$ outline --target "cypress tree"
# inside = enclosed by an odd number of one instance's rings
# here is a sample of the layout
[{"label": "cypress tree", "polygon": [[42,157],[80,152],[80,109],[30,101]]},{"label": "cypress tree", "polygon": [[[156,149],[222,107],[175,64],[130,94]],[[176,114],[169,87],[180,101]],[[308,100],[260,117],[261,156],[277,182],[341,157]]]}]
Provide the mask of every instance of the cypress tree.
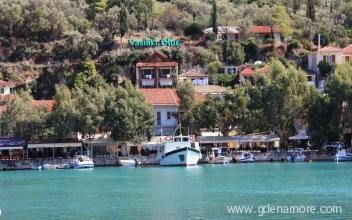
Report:
[{"label": "cypress tree", "polygon": [[212,23],[213,33],[217,34],[218,33],[217,22],[217,9],[216,0],[213,0],[212,3],[212,8],[211,17]]}]

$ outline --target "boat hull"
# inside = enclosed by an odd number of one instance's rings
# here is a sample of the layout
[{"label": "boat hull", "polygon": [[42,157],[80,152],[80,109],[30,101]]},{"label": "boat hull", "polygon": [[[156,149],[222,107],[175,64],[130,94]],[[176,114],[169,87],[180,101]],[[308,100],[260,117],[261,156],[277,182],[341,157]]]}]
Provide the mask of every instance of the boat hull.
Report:
[{"label": "boat hull", "polygon": [[352,156],[348,155],[335,155],[334,158],[335,161],[342,161],[340,162],[345,161],[352,161]]},{"label": "boat hull", "polygon": [[226,164],[230,163],[231,159],[232,158],[227,157],[223,157],[219,158],[220,157],[216,158],[215,158],[209,161],[209,164]]},{"label": "boat hull", "polygon": [[163,157],[159,162],[161,166],[192,166],[197,165],[198,162],[201,156],[200,155],[200,151],[196,149],[188,147],[185,147],[166,153]]},{"label": "boat hull", "polygon": [[119,164],[122,166],[129,167],[135,167],[136,165],[136,161],[131,159],[129,160],[119,160]]},{"label": "boat hull", "polygon": [[240,163],[254,163],[255,162],[255,158],[240,158],[235,160],[237,161],[235,162]]},{"label": "boat hull", "polygon": [[72,165],[74,169],[85,169],[94,168],[94,163],[73,163]]},{"label": "boat hull", "polygon": [[292,162],[304,162],[305,157],[301,156],[303,157],[295,157],[289,156],[287,159],[287,161]]}]

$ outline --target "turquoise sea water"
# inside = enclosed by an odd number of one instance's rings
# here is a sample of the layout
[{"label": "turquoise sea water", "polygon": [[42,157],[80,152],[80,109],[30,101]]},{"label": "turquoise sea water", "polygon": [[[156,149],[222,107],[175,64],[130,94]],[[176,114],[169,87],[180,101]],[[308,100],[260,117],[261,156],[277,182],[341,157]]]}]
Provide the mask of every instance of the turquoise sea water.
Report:
[{"label": "turquoise sea water", "polygon": [[[120,167],[98,168],[91,170],[21,171],[0,172],[0,206],[1,212],[0,219],[108,219],[255,219],[352,219],[352,185],[351,163],[259,163],[255,164],[232,164],[227,166],[217,165],[202,165],[195,167],[162,167],[140,168],[124,168]],[[264,214],[259,217],[258,206],[273,206],[316,206],[318,211],[323,206],[341,206],[342,214]],[[248,214],[229,214],[227,206],[252,206],[256,213]]]}]

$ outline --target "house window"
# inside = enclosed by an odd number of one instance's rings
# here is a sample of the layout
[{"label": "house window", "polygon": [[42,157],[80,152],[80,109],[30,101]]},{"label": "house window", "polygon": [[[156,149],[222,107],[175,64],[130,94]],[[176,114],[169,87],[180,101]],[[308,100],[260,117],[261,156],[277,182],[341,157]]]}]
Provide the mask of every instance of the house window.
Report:
[{"label": "house window", "polygon": [[171,69],[160,69],[158,70],[159,78],[170,78],[171,76]]},{"label": "house window", "polygon": [[4,94],[5,93],[4,88],[0,88],[0,94]]},{"label": "house window", "polygon": [[161,125],[161,112],[157,112],[157,125]]},{"label": "house window", "polygon": [[167,119],[171,119],[171,112],[167,112]]},{"label": "house window", "polygon": [[323,56],[323,60],[330,64],[334,64],[336,62],[336,58],[335,55],[326,55],[328,56]]},{"label": "house window", "polygon": [[349,62],[350,61],[350,57],[348,56],[346,56],[345,59],[346,62]]},{"label": "house window", "polygon": [[152,79],[153,77],[153,70],[151,69],[146,69],[142,70],[142,72],[143,78],[148,79]]}]

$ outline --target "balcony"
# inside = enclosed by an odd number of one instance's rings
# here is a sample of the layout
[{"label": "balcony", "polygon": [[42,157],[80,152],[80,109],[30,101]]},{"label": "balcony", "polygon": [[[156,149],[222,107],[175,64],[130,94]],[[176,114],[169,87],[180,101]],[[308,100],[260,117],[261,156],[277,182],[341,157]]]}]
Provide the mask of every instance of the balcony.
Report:
[{"label": "balcony", "polygon": [[159,86],[162,87],[172,87],[173,82],[172,78],[160,78],[159,81]]},{"label": "balcony", "polygon": [[142,79],[140,80],[141,84],[141,87],[155,87],[155,79]]}]

